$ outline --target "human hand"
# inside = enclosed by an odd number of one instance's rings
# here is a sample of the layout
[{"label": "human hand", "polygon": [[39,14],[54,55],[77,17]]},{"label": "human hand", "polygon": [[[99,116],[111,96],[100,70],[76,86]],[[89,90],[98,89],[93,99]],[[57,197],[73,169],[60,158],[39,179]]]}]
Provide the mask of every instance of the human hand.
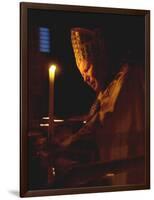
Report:
[{"label": "human hand", "polygon": [[68,147],[73,141],[73,136],[69,136],[69,137],[65,139],[61,142],[61,146],[64,147]]},{"label": "human hand", "polygon": [[63,138],[57,140],[56,137],[52,142],[53,147],[54,145],[54,149],[58,149],[56,150],[61,152],[62,151],[66,151],[70,144],[71,145],[73,141],[73,136],[68,135],[70,136]]}]

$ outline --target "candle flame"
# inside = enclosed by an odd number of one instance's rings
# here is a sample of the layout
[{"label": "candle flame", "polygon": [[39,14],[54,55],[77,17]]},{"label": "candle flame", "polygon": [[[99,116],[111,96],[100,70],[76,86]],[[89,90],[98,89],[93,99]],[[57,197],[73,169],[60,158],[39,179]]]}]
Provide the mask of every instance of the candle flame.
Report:
[{"label": "candle flame", "polygon": [[55,66],[54,64],[50,66],[49,71],[50,73],[54,73],[56,69],[56,64]]}]

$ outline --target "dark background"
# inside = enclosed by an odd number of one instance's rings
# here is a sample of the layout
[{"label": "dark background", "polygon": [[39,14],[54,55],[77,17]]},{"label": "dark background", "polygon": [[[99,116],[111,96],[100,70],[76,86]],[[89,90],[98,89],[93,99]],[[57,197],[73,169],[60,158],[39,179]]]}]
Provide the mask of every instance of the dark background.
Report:
[{"label": "dark background", "polygon": [[[144,63],[145,21],[144,16],[123,15],[113,14],[85,13],[66,11],[54,11],[30,9],[28,13],[28,58],[29,64],[28,68],[29,72],[29,114],[30,120],[40,119],[43,116],[47,116],[48,110],[48,68],[52,63],[56,63],[58,66],[58,70],[56,71],[55,86],[55,116],[65,118],[83,114],[88,111],[95,98],[95,94],[90,87],[85,84],[76,66],[75,60],[71,44],[70,30],[74,27],[82,27],[92,29],[100,28],[101,29],[108,44],[110,65],[111,69],[110,73],[113,74],[114,70],[118,67],[123,60],[128,60],[131,62],[139,62]],[[51,43],[51,49],[50,53],[41,53],[39,50],[39,27],[47,27],[50,29]]]}]

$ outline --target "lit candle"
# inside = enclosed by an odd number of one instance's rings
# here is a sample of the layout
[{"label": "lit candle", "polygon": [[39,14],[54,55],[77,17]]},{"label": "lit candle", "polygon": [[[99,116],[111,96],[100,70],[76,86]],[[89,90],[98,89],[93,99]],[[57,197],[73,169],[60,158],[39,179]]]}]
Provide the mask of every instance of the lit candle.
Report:
[{"label": "lit candle", "polygon": [[53,137],[53,133],[54,129],[53,131],[54,121],[54,83],[55,75],[56,65],[51,65],[49,69],[49,121],[48,136],[49,141],[52,135]]}]

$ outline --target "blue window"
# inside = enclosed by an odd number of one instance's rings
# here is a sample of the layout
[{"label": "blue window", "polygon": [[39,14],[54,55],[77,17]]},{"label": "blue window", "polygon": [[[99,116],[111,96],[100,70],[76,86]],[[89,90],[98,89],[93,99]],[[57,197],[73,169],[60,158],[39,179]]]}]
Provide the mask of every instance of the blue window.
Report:
[{"label": "blue window", "polygon": [[50,33],[49,28],[44,27],[40,27],[39,30],[39,48],[40,52],[42,52],[49,53],[50,51]]}]

